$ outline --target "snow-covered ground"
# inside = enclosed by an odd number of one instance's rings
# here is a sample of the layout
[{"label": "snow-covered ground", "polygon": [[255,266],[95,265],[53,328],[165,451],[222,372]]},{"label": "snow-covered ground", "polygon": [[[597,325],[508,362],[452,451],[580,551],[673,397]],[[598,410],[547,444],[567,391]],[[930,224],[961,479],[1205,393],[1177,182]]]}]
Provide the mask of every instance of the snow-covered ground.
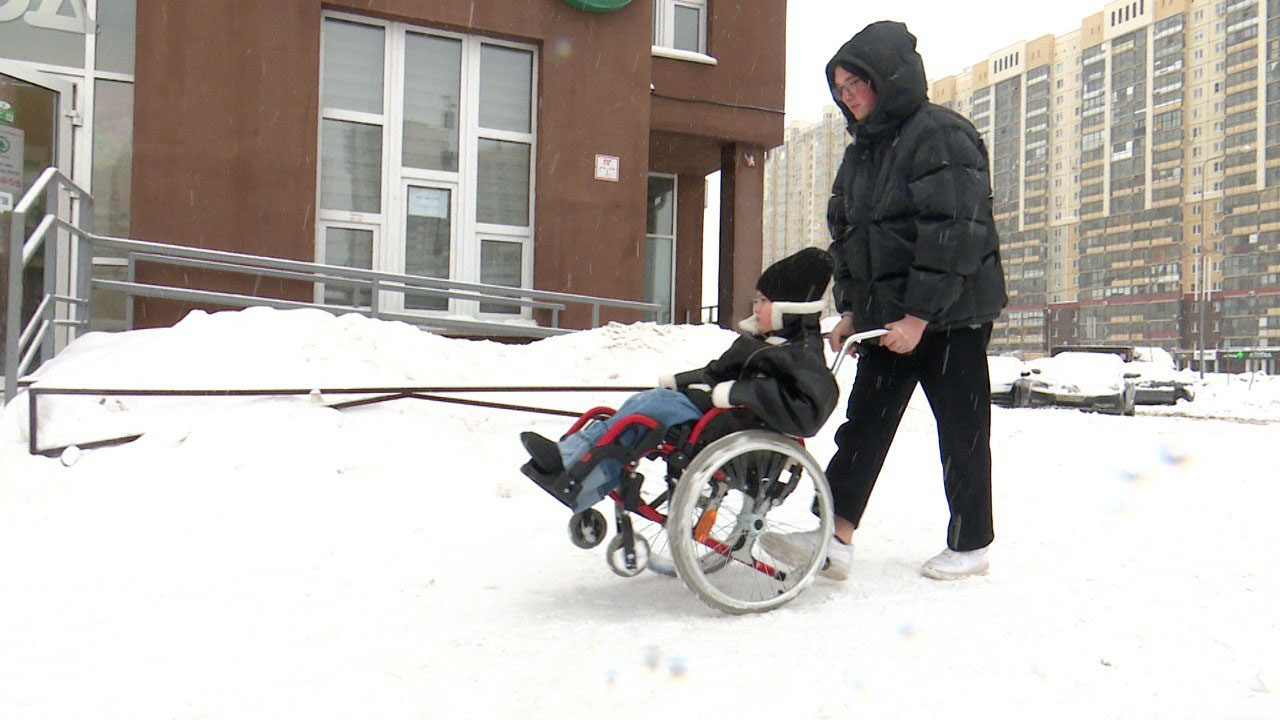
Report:
[{"label": "snow-covered ground", "polygon": [[[649,573],[623,580],[606,569],[602,549],[583,551],[569,545],[563,509],[520,475],[519,430],[559,434],[569,424],[560,418],[405,400],[344,411],[323,407],[332,397],[235,399],[49,398],[41,400],[41,447],[143,432],[139,441],[60,460],[26,455],[26,400],[7,406],[0,425],[0,718],[260,718],[655,717],[795,717],[1280,718],[1280,522],[1280,456],[1274,449],[1280,417],[1280,380],[1214,376],[1191,404],[1140,410],[1135,419],[1059,409],[993,409],[997,541],[991,575],[951,584],[924,579],[917,566],[943,546],[946,517],[932,418],[921,395],[914,398],[856,541],[855,575],[843,584],[820,579],[791,604],[769,614],[731,618],[703,606],[678,580]],[[439,338],[400,324],[308,311],[193,314],[174,328],[84,337],[42,371],[43,386],[189,388],[575,384],[651,385],[659,373],[699,366],[726,347],[732,335],[714,327],[612,326],[521,346]],[[579,410],[621,397],[598,394],[501,397],[509,402]],[[839,413],[809,447],[820,462],[828,458]],[[852,365],[839,378],[847,392]]]}]

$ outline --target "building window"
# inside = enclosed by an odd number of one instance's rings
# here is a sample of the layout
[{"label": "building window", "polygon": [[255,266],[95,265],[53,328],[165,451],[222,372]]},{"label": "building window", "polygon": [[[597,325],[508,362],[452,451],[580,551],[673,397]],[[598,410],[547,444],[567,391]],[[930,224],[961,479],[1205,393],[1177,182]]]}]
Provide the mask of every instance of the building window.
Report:
[{"label": "building window", "polygon": [[[458,281],[531,288],[532,272],[536,55],[532,46],[333,13],[325,17],[322,44],[316,256],[319,262]],[[318,291],[318,300],[398,311],[510,316],[529,312],[513,307],[420,293],[381,292],[380,298],[356,297],[348,290],[329,288]]]},{"label": "building window", "polygon": [[706,32],[708,0],[654,0],[653,33],[653,45],[702,54],[707,54]]}]

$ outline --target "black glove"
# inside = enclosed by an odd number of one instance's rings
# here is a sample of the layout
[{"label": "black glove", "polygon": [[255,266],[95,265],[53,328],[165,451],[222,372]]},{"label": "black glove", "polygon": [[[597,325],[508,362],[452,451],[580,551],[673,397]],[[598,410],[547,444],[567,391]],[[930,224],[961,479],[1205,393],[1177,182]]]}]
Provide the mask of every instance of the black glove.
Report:
[{"label": "black glove", "polygon": [[711,394],[708,386],[700,384],[683,387],[681,391],[698,409],[701,412],[705,414],[714,407]]}]

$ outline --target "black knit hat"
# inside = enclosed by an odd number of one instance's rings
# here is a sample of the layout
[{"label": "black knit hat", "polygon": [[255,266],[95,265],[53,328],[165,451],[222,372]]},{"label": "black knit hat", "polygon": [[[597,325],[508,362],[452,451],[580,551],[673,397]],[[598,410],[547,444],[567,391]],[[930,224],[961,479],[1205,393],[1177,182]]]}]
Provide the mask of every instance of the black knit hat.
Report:
[{"label": "black knit hat", "polygon": [[761,275],[755,288],[772,302],[792,302],[807,303],[817,301],[821,299],[831,279],[834,261],[827,251],[814,247],[809,247],[776,262],[769,266]]}]

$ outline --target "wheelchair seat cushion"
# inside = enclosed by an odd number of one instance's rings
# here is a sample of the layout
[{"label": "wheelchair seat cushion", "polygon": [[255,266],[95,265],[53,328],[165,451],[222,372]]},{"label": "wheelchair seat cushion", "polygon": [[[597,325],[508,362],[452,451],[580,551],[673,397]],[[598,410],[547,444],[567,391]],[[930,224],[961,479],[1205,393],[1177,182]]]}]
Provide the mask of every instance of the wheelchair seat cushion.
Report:
[{"label": "wheelchair seat cushion", "polygon": [[689,452],[690,457],[713,442],[730,434],[744,430],[759,429],[767,429],[766,424],[752,411],[744,407],[734,407],[719,413],[709,421]]}]

